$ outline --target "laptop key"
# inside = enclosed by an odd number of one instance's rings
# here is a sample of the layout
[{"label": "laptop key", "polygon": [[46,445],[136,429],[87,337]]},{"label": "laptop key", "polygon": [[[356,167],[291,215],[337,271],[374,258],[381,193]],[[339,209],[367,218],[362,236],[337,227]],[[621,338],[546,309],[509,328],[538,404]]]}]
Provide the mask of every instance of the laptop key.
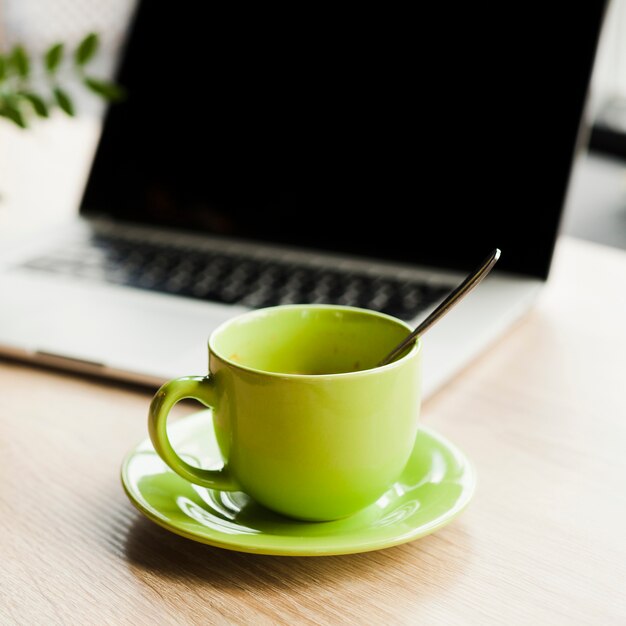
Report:
[{"label": "laptop key", "polygon": [[88,244],[69,245],[46,256],[33,259],[23,266],[31,269],[56,273],[178,295],[198,299],[244,305],[252,308],[293,303],[324,303],[363,307],[381,311],[408,321],[445,296],[450,288],[417,281],[402,281],[392,277],[386,278],[357,272],[347,273],[334,268],[325,269],[276,259],[253,259],[242,255],[172,246],[99,235]]}]

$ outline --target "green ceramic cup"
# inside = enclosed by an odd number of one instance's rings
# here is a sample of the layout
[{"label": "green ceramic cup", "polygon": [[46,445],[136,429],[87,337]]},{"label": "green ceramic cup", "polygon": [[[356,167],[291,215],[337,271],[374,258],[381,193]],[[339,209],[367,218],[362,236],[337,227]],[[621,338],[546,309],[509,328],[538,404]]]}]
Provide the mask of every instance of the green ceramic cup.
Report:
[{"label": "green ceramic cup", "polygon": [[[331,520],[349,516],[377,500],[399,477],[411,454],[417,433],[420,404],[421,348],[419,342],[399,359],[381,368],[375,365],[412,330],[408,325],[392,317],[364,309],[325,305],[289,305],[250,311],[225,323],[213,332],[209,340],[209,375],[178,378],[163,385],[152,400],[149,413],[149,432],[154,448],[171,469],[192,483],[222,491],[241,490],[265,507],[292,518],[314,521]],[[224,462],[222,469],[200,469],[179,457],[168,440],[166,421],[172,405],[184,398],[193,398],[212,409],[215,434]]]}]

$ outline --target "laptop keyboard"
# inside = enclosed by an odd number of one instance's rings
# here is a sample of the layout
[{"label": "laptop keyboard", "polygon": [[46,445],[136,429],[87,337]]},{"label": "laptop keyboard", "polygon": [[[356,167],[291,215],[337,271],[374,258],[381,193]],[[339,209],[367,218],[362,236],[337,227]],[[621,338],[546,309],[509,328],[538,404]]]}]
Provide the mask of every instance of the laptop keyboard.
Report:
[{"label": "laptop keyboard", "polygon": [[318,267],[280,260],[254,258],[222,251],[208,251],[151,242],[140,242],[110,235],[96,235],[89,241],[74,243],[23,263],[22,267],[193,298],[256,308],[280,304],[301,303],[323,303],[349,305],[377,310],[405,320],[411,319],[449,293],[450,287],[419,281],[376,276],[364,273]]}]

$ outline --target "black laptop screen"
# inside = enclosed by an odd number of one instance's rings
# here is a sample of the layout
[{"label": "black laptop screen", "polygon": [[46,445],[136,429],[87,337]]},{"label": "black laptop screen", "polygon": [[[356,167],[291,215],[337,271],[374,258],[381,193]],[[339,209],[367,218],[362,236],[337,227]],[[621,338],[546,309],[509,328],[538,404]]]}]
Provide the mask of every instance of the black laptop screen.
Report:
[{"label": "black laptop screen", "polygon": [[218,3],[148,0],[139,7],[120,68],[119,81],[127,88],[127,100],[110,108],[83,199],[82,213],[241,238],[352,253],[364,256],[468,269],[498,245],[504,251],[499,268],[546,276],[564,200],[603,11],[602,3],[571,3],[564,14],[509,2],[482,15],[475,6],[430,8],[356,5],[351,10],[298,4],[274,12],[259,4],[254,10],[237,5],[228,15]]}]

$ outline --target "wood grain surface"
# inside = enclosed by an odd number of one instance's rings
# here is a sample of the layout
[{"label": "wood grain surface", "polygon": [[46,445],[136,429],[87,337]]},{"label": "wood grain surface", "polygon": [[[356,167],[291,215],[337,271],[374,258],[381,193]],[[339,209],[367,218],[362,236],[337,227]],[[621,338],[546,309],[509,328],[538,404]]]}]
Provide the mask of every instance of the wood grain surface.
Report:
[{"label": "wood grain surface", "polygon": [[[402,546],[360,555],[312,558],[255,556],[208,547],[169,533],[139,515],[124,495],[118,476],[123,455],[146,435],[146,413],[152,391],[69,375],[0,360],[0,624],[603,624],[626,624],[626,253],[565,238],[560,242],[550,283],[531,313],[477,361],[423,406],[423,421],[458,444],[473,461],[480,479],[475,499],[459,518],[435,534]],[[196,409],[190,404],[177,409],[179,415]]]}]

